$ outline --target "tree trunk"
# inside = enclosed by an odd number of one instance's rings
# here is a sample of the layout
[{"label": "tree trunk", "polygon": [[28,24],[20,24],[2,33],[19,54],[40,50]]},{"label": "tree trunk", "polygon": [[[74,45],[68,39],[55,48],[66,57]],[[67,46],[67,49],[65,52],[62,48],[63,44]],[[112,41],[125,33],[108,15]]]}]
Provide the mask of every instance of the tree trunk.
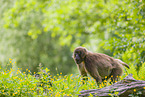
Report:
[{"label": "tree trunk", "polygon": [[105,96],[105,97],[109,96],[113,96],[126,97],[134,95],[138,95],[140,97],[145,97],[145,81],[137,80],[135,80],[132,76],[132,74],[130,74],[122,80],[117,82],[118,83],[115,83],[110,86],[99,89],[95,89],[89,90],[80,91],[81,94],[79,94],[79,97],[88,97],[90,94],[94,96],[92,97],[101,96]]}]

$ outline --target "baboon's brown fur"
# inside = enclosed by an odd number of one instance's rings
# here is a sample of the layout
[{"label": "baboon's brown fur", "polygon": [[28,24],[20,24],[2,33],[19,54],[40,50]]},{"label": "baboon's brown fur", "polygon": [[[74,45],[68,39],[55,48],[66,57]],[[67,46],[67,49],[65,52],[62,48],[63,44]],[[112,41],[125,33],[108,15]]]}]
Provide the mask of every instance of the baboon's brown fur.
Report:
[{"label": "baboon's brown fur", "polygon": [[[110,78],[112,79],[110,80],[114,82],[117,81],[119,76],[121,76],[123,72],[122,68],[123,66],[121,65],[123,65],[128,68],[130,67],[125,63],[118,59],[115,59],[105,54],[98,53],[94,53],[87,50],[86,48],[82,47],[78,47],[74,50],[73,57],[74,61],[75,61],[82,76],[85,77],[87,76],[87,72],[88,73],[95,79],[97,83],[101,83],[104,80],[108,80]],[[83,80],[84,80],[88,78],[83,78]]]}]

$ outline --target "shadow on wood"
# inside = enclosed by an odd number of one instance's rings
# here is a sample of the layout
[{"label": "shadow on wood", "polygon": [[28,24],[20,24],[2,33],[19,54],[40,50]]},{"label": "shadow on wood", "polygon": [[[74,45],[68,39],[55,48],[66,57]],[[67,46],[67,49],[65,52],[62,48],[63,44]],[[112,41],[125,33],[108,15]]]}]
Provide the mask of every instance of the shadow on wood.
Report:
[{"label": "shadow on wood", "polygon": [[79,97],[87,97],[91,94],[94,96],[92,97],[101,96],[105,97],[116,96],[123,97],[127,97],[131,94],[137,95],[138,92],[138,96],[141,97],[145,97],[145,81],[137,80],[135,80],[132,76],[132,74],[130,74],[122,80],[117,82],[118,83],[115,83],[110,86],[99,89],[95,89],[89,90],[80,91],[81,94],[79,94]]}]

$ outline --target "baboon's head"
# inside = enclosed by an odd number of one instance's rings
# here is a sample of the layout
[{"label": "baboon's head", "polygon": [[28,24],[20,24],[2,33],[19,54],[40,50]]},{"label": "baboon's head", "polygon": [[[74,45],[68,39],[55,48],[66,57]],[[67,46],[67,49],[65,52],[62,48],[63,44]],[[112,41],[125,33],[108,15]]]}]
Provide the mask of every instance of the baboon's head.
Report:
[{"label": "baboon's head", "polygon": [[83,47],[78,47],[74,50],[73,57],[74,59],[77,64],[80,64],[84,59],[87,53],[87,49]]}]

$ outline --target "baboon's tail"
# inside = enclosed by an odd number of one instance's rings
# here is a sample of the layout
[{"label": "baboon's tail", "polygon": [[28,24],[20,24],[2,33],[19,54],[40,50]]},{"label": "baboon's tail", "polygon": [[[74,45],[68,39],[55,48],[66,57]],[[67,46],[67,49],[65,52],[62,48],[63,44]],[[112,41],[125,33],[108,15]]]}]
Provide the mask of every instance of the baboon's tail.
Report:
[{"label": "baboon's tail", "polygon": [[119,59],[116,59],[119,63],[128,68],[130,68],[129,65]]}]

